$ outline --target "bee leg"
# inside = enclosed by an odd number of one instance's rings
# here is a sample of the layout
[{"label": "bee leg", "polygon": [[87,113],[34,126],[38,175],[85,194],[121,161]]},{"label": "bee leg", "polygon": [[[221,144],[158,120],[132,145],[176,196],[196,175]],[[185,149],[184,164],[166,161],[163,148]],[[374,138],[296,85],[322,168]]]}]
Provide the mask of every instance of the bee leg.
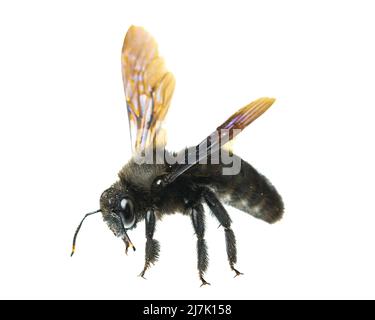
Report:
[{"label": "bee leg", "polygon": [[145,224],[146,238],[145,259],[145,263],[142,272],[138,275],[143,278],[146,271],[150,266],[150,265],[155,263],[157,260],[159,256],[159,252],[160,248],[158,241],[154,239],[153,238],[155,227],[155,220],[156,222],[155,214],[153,210],[149,210],[146,215]]},{"label": "bee leg", "polygon": [[206,242],[204,238],[205,229],[205,225],[204,212],[202,204],[198,204],[189,209],[192,222],[197,238],[197,253],[198,261],[197,265],[199,273],[199,277],[202,282],[201,286],[206,285],[211,285],[202,277],[207,269],[208,265],[208,256]]},{"label": "bee leg", "polygon": [[230,266],[231,270],[232,270],[236,273],[235,277],[242,274],[242,273],[237,270],[234,266],[237,261],[237,256],[236,241],[234,233],[231,227],[231,220],[226,210],[221,203],[214,193],[208,189],[204,189],[203,196],[206,202],[213,214],[224,228],[225,232],[226,248],[228,259]]}]

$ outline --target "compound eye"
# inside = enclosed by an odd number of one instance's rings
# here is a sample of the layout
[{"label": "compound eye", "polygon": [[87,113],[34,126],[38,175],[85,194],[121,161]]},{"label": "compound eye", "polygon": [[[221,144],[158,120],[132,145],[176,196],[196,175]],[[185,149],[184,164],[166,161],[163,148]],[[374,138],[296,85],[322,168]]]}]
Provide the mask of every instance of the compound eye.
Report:
[{"label": "compound eye", "polygon": [[134,225],[135,221],[135,216],[132,202],[131,201],[131,200],[125,198],[121,200],[120,205],[120,214],[121,220],[125,229],[129,229],[130,228]]}]

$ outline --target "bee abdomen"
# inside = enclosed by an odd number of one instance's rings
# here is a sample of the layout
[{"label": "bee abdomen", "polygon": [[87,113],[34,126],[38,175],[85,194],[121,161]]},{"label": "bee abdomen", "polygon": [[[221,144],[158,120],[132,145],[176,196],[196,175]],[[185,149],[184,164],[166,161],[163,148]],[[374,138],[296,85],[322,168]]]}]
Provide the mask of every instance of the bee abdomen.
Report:
[{"label": "bee abdomen", "polygon": [[282,218],[284,207],[281,197],[275,188],[267,179],[267,178],[257,172],[254,168],[244,161],[242,159],[242,163],[241,171],[238,175],[234,176],[230,179],[230,183],[226,184],[226,188],[219,187],[219,196],[225,203],[249,214],[257,218],[265,221],[269,223],[274,223]]}]

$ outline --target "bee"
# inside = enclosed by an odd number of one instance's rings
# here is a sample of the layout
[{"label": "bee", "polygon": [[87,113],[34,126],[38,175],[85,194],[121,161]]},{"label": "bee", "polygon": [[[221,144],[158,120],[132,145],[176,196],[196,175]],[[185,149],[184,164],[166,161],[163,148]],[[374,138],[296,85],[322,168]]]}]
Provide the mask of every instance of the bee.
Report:
[{"label": "bee", "polygon": [[175,85],[174,75],[166,70],[164,60],[159,56],[157,44],[152,36],[142,27],[131,26],[126,34],[121,55],[123,81],[128,115],[133,156],[118,174],[119,180],[101,194],[100,201],[100,209],[85,215],[74,234],[72,256],[75,250],[76,239],[83,222],[87,216],[100,212],[111,231],[124,242],[126,254],[130,248],[136,250],[127,233],[136,227],[139,222],[145,220],[145,262],[140,276],[144,277],[148,268],[158,260],[160,247],[154,236],[156,224],[163,215],[179,212],[190,217],[197,240],[197,267],[201,285],[209,284],[204,278],[208,265],[208,255],[205,237],[205,215],[203,205],[205,203],[224,230],[227,255],[230,267],[238,277],[241,273],[235,267],[237,261],[236,238],[231,226],[231,218],[222,203],[234,207],[268,223],[274,223],[283,216],[283,201],[272,184],[249,164],[238,156],[230,152],[225,156],[225,145],[247,126],[265,112],[276,101],[271,98],[261,98],[238,110],[198,145],[178,152],[171,152],[166,149],[166,136],[162,125],[168,111]]}]

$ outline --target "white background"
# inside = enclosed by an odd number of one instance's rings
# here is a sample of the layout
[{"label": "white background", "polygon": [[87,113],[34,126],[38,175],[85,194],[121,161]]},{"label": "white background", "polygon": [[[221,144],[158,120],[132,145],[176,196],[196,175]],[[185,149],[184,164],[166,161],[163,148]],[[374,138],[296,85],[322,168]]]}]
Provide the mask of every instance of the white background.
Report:
[{"label": "white background", "polygon": [[[374,241],[375,214],[373,202],[375,48],[374,43],[375,26],[373,1],[342,1],[335,1],[77,1],[3,1],[0,5],[0,123],[1,150],[0,193],[0,298],[68,298],[163,299],[359,298],[375,298],[375,268]],[[144,223],[130,234],[138,251],[125,256],[122,241],[114,237],[98,214],[87,220],[79,235],[76,256],[69,258],[73,232],[84,213],[97,209],[100,193],[116,180],[116,174],[131,155],[120,67],[120,53],[125,32],[131,24],[142,25],[154,35],[170,70],[176,75],[177,85],[166,125],[171,149],[177,149],[197,143],[240,107],[261,96],[278,98],[273,107],[237,138],[235,151],[269,178],[279,190],[285,202],[285,217],[280,223],[270,226],[239,211],[229,208],[238,242],[238,267],[245,275],[235,279],[227,264],[223,231],[211,215],[207,215],[207,239],[210,257],[207,279],[212,285],[200,289],[196,269],[196,241],[189,219],[178,214],[167,217],[158,226],[155,236],[161,243],[160,261],[147,273],[147,281],[137,277],[143,266],[144,252]]]}]

